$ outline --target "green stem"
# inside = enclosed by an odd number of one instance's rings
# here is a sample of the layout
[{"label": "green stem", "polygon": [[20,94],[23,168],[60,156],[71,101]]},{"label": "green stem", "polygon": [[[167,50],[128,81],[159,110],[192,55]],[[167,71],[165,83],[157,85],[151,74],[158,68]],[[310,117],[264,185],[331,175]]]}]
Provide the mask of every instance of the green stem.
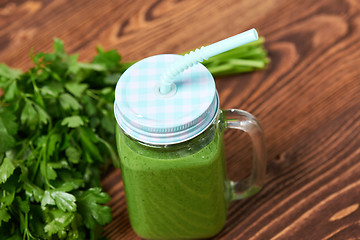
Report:
[{"label": "green stem", "polygon": [[101,100],[99,96],[96,95],[96,93],[90,90],[86,90],[86,94],[90,97],[96,100]]},{"label": "green stem", "polygon": [[238,59],[231,59],[233,60],[229,60],[229,63],[233,65],[240,66],[245,66],[259,68],[264,68],[265,65],[263,61],[259,60],[254,60]]},{"label": "green stem", "polygon": [[113,163],[115,167],[120,167],[120,165],[119,160],[117,155],[114,151],[110,144],[105,140],[101,138],[98,135],[98,139],[101,143],[105,144],[104,145],[108,150],[111,156]]},{"label": "green stem", "polygon": [[[23,238],[24,240],[27,239],[35,239],[32,235],[29,229],[28,224],[29,219],[28,218],[28,211],[27,213],[26,211],[25,216],[24,223],[25,221],[24,232]],[[30,197],[26,196],[26,201],[29,202],[29,198]]]}]

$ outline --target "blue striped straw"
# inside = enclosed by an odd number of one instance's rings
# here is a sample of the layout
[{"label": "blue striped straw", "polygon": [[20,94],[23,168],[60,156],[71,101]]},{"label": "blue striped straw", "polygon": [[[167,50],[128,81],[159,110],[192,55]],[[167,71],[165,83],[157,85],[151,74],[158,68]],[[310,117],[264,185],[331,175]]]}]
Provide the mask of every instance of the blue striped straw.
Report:
[{"label": "blue striped straw", "polygon": [[258,39],[258,35],[256,30],[254,28],[244,32],[220,41],[205,47],[204,46],[189,53],[184,55],[182,61],[177,62],[170,67],[168,71],[164,73],[161,79],[160,89],[160,93],[165,95],[171,91],[171,86],[174,80],[177,75],[195,64],[207,59],[211,57],[230,50],[240,46],[254,41]]}]

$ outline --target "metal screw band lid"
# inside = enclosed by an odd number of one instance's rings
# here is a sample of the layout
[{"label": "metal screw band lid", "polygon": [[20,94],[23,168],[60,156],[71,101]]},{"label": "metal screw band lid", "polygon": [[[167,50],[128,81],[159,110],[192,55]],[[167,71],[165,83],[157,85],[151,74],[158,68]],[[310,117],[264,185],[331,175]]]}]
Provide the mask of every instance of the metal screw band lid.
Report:
[{"label": "metal screw band lid", "polygon": [[183,56],[170,54],[151,56],[136,63],[126,70],[119,80],[116,87],[115,94],[114,112],[118,124],[122,130],[135,139],[147,143],[157,145],[166,145],[178,143],[188,140],[196,136],[206,129],[208,125],[212,122],[219,108],[218,98],[213,77],[206,67],[201,64],[196,64],[188,69],[177,75],[173,83],[172,89],[167,95],[162,95],[159,91],[159,85],[161,76],[174,62],[182,60]]}]

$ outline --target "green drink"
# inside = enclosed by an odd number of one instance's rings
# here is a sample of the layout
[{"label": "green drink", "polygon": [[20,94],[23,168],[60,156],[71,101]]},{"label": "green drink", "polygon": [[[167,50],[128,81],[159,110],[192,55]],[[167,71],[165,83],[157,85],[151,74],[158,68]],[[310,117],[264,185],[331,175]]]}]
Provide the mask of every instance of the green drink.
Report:
[{"label": "green drink", "polygon": [[144,145],[135,141],[127,136],[120,130],[117,135],[117,143],[121,158],[121,168],[131,224],[136,233],[143,238],[155,239],[160,238],[167,239],[176,237],[182,239],[210,237],[219,232],[225,223],[227,208],[231,196],[223,193],[228,193],[228,182],[225,177],[222,133],[214,123],[209,129],[196,138],[179,146],[169,148],[165,150]]},{"label": "green drink", "polygon": [[[262,130],[255,118],[247,112],[236,110],[220,111],[219,100],[212,75],[202,64],[196,64],[179,74],[177,69],[173,68],[175,75],[174,81],[170,83],[163,79],[163,90],[159,84],[160,76],[175,63],[184,63],[183,56],[166,54],[150,57],[142,60],[131,66],[119,79],[115,93],[114,113],[118,124],[117,133],[117,147],[119,152],[121,169],[130,221],[133,228],[139,236],[149,239],[192,239],[207,238],[218,234],[225,224],[228,205],[231,201],[251,196],[261,189],[265,173],[265,150]],[[226,178],[224,157],[223,132],[227,127],[246,131],[251,137],[254,147],[253,173],[247,181],[233,182]]]}]

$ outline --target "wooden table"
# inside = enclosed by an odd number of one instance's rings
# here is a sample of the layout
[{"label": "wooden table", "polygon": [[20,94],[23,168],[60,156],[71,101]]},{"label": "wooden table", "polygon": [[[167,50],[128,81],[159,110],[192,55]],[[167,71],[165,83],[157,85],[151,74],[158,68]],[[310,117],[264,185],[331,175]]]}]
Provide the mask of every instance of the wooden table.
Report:
[{"label": "wooden table", "polygon": [[[51,51],[54,36],[63,39],[69,53],[79,52],[80,60],[87,61],[95,55],[95,47],[100,44],[106,49],[116,48],[123,56],[123,60],[136,60],[162,53],[181,53],[205,44],[209,44],[253,27],[257,28],[261,36],[265,36],[271,62],[266,70],[216,80],[222,108],[241,108],[256,115],[263,126],[266,137],[268,153],[268,163],[266,185],[260,193],[247,200],[235,202],[230,206],[226,227],[213,239],[360,239],[360,233],[360,9],[360,0],[317,0],[288,1],[282,0],[224,0],[208,1],[204,0],[172,1],[151,0],[117,1],[84,0],[28,1],[0,1],[0,61],[24,70],[32,66],[28,51],[33,47],[34,51]],[[129,225],[120,170],[116,169],[104,176],[103,187],[113,197],[110,203],[114,216],[113,221],[106,226],[106,235],[111,239],[138,239]],[[248,136],[231,131],[226,134],[228,176],[233,179],[240,179],[250,173],[251,146]],[[244,141],[240,148],[236,141]]]}]

